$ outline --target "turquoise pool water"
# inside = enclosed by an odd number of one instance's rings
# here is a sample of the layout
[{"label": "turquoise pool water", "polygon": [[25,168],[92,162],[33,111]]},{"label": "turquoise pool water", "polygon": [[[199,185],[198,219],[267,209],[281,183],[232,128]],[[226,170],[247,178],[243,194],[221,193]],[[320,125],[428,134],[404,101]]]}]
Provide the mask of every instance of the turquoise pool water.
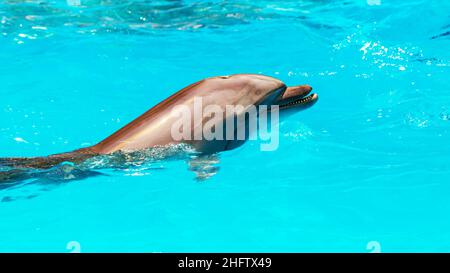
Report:
[{"label": "turquoise pool water", "polygon": [[343,1],[108,1],[84,0],[24,1],[2,0],[0,7],[0,157],[45,155],[67,151],[95,144],[177,90],[204,77],[237,73],[261,73],[279,78],[289,85],[310,84],[321,98],[314,107],[283,120],[279,149],[273,152],[260,152],[258,143],[251,142],[236,150],[220,154],[219,172],[205,181],[198,183],[184,160],[157,161],[143,166],[101,170],[103,175],[63,182],[42,181],[0,190],[0,251],[165,252],[191,251],[196,252],[368,252],[375,249],[383,252],[450,251],[450,1],[347,0]]}]

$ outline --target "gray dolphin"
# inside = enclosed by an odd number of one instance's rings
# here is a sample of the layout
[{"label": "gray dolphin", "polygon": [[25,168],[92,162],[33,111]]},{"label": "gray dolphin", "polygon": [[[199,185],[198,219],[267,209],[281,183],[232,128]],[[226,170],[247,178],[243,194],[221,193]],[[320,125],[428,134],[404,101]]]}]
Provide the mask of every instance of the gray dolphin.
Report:
[{"label": "gray dolphin", "polygon": [[174,140],[171,134],[171,129],[178,118],[172,114],[174,105],[183,105],[194,112],[194,98],[201,98],[204,105],[217,105],[225,109],[227,105],[278,105],[281,113],[295,112],[312,106],[318,99],[318,94],[310,94],[312,88],[307,85],[303,85],[288,87],[281,81],[272,77],[256,74],[236,74],[236,75],[212,77],[194,83],[182,89],[158,104],[128,124],[94,146],[80,149],[70,152],[41,157],[25,158],[0,158],[0,165],[12,167],[45,169],[50,168],[62,162],[68,161],[78,163],[94,156],[122,151],[135,151],[158,146],[163,146],[182,142],[191,145],[198,151],[204,154],[210,154],[233,149],[240,145],[245,141],[235,142],[228,140]]}]

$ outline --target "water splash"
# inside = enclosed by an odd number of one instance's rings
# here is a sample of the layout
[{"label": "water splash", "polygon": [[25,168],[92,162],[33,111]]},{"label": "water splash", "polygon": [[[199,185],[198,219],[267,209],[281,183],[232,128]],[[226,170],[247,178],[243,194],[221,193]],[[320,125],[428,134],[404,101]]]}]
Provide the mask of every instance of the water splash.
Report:
[{"label": "water splash", "polygon": [[111,154],[94,156],[85,160],[80,163],[64,162],[48,169],[23,168],[17,168],[12,165],[8,164],[2,166],[0,161],[0,189],[15,187],[19,185],[30,184],[50,184],[48,183],[58,184],[76,180],[81,180],[93,176],[104,175],[101,170],[111,169],[122,172],[126,175],[144,175],[150,171],[164,169],[164,162],[171,160],[177,160],[194,158],[198,155],[191,146],[184,144],[178,144],[174,145],[160,146],[138,151],[129,152],[119,151]]}]

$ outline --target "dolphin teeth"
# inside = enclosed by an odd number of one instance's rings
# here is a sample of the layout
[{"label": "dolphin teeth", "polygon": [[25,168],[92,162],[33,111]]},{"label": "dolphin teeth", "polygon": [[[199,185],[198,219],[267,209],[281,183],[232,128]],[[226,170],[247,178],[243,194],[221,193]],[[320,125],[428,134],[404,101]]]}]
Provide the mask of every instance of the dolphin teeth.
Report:
[{"label": "dolphin teeth", "polygon": [[309,96],[302,98],[298,100],[295,100],[283,105],[280,105],[281,109],[282,108],[295,105],[301,104],[312,100],[313,96],[314,95],[309,95]]}]

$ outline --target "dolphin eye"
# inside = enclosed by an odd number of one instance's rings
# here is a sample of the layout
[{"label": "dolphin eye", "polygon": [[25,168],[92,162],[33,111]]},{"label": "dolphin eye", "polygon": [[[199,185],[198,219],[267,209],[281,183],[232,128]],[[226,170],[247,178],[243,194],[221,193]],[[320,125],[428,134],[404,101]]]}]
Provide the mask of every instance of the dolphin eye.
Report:
[{"label": "dolphin eye", "polygon": [[228,75],[226,76],[219,76],[219,78],[223,79],[227,79],[231,77]]}]

